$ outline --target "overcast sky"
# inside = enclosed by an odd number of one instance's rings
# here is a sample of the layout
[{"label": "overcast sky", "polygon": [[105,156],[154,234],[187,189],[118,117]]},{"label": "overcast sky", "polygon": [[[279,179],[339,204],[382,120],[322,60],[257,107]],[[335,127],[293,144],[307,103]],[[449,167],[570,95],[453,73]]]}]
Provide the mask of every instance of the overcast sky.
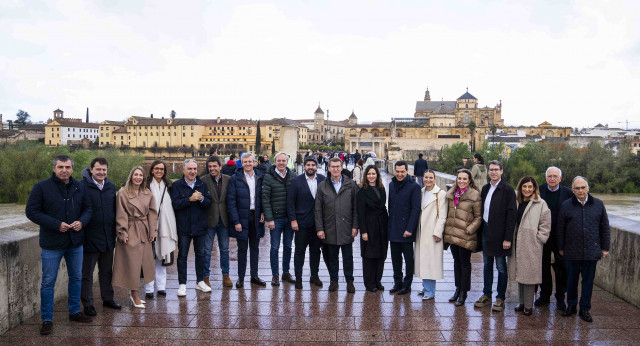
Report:
[{"label": "overcast sky", "polygon": [[555,125],[585,127],[601,122],[614,126],[628,118],[631,127],[640,127],[640,6],[637,1],[574,1],[552,0],[510,1],[208,1],[37,1],[0,0],[0,111],[6,120],[14,118],[18,108],[30,112],[33,121],[46,121],[58,107],[69,117],[83,117],[88,106],[92,121],[122,120],[130,116],[167,116],[174,109],[179,117],[268,119],[274,117],[311,118],[319,102],[334,121],[347,118],[353,109],[361,122],[413,116],[416,101],[422,100],[428,86],[433,100],[456,100],[468,88],[482,106],[493,106],[501,100],[506,124],[536,125],[546,120]]}]

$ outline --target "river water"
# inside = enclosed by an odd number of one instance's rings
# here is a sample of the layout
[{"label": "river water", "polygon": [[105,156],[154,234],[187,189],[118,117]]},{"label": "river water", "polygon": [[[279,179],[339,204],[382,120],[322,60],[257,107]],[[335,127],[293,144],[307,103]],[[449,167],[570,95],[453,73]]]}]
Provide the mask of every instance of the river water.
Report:
[{"label": "river water", "polygon": [[640,221],[640,194],[594,194],[592,195],[604,201],[608,214],[619,216],[638,221]]}]

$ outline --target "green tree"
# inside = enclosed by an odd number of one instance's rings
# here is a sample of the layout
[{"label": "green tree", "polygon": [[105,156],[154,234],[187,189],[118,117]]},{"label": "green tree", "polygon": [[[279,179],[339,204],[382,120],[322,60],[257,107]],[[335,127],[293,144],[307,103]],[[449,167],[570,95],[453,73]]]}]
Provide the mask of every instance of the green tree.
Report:
[{"label": "green tree", "polygon": [[176,115],[176,114],[175,110],[171,110],[170,115],[171,119],[175,119]]},{"label": "green tree", "polygon": [[468,127],[470,131],[470,137],[471,135],[470,141],[471,147],[471,151],[475,151],[475,133],[476,125],[474,121],[472,121],[468,124],[467,128]]},{"label": "green tree", "polygon": [[23,126],[29,123],[31,123],[29,113],[25,111],[20,109],[16,114],[16,119],[14,123],[19,126]]},{"label": "green tree", "polygon": [[255,146],[255,151],[256,155],[260,155],[262,151],[261,138],[260,120],[258,120],[257,125],[256,137]]},{"label": "green tree", "polygon": [[497,126],[494,124],[492,124],[490,128],[490,131],[492,135],[492,142],[496,141],[495,140],[495,135],[497,131]]}]

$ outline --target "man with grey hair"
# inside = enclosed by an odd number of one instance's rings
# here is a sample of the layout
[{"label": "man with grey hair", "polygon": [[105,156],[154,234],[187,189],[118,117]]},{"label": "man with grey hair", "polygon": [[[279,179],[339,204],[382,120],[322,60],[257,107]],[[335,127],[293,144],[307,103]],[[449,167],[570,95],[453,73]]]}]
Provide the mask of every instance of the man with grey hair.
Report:
[{"label": "man with grey hair", "polygon": [[[552,223],[551,226],[551,232],[548,241],[543,245],[542,268],[542,280],[540,296],[535,302],[535,306],[549,305],[553,287],[551,268],[554,268],[556,291],[555,296],[557,303],[556,308],[563,311],[566,307],[565,303],[566,283],[566,273],[564,261],[560,255],[555,237],[557,232],[558,218],[562,203],[566,200],[572,198],[573,194],[570,189],[560,184],[562,177],[562,172],[558,167],[552,166],[547,168],[545,176],[546,183],[539,186],[540,196],[547,204],[551,212]],[[551,262],[551,254],[553,253],[554,263]]]},{"label": "man with grey hair", "polygon": [[187,259],[192,240],[195,254],[196,289],[205,292],[210,292],[211,288],[204,281],[206,267],[209,267],[210,255],[206,255],[206,247],[208,227],[207,209],[211,203],[210,193],[206,183],[197,176],[197,162],[192,159],[185,159],[183,166],[183,178],[177,180],[172,184],[171,195],[171,202],[175,212],[178,240],[178,254],[177,263],[179,286],[177,294],[180,297],[186,296],[187,270]]},{"label": "man with grey hair", "polygon": [[68,305],[70,321],[87,323],[93,320],[81,312],[80,307],[84,233],[84,227],[90,222],[93,211],[89,197],[85,192],[85,187],[71,176],[73,169],[73,160],[67,156],[56,156],[53,162],[53,172],[50,178],[37,183],[31,191],[25,209],[26,215],[31,221],[40,226],[39,243],[41,249],[42,277],[40,294],[41,298],[41,318],[43,322],[40,332],[41,335],[48,335],[53,331],[54,296],[54,289],[61,260],[65,258],[68,276]]},{"label": "man with grey hair", "polygon": [[589,313],[594,279],[598,260],[606,258],[609,254],[610,238],[609,220],[604,204],[601,200],[590,195],[588,182],[585,177],[576,176],[571,184],[575,196],[563,202],[558,219],[556,238],[559,253],[564,259],[567,272],[567,307],[561,316],[568,317],[576,313],[576,306],[578,302],[578,295],[577,288],[580,276],[582,279],[582,285],[580,303],[580,318],[587,322],[592,322],[592,318]]},{"label": "man with grey hair", "polygon": [[266,224],[270,231],[271,246],[270,251],[270,260],[272,275],[271,286],[279,286],[279,249],[282,236],[283,247],[282,268],[283,273],[282,278],[282,282],[296,283],[289,272],[292,249],[292,244],[294,233],[287,215],[287,192],[295,175],[293,171],[287,167],[288,156],[285,152],[280,152],[275,155],[275,164],[270,167],[264,175],[262,193],[262,203]]}]

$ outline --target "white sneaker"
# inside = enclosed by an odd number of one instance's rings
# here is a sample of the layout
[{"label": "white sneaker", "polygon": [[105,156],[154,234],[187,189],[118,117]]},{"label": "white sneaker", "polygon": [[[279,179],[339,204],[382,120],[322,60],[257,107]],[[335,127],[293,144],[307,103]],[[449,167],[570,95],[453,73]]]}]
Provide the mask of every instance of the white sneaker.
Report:
[{"label": "white sneaker", "polygon": [[207,292],[211,292],[211,287],[210,287],[203,281],[201,281],[197,283],[195,288],[198,290],[199,290],[206,293]]},{"label": "white sneaker", "polygon": [[182,297],[186,296],[186,284],[180,284],[178,290],[177,295],[178,297]]}]

